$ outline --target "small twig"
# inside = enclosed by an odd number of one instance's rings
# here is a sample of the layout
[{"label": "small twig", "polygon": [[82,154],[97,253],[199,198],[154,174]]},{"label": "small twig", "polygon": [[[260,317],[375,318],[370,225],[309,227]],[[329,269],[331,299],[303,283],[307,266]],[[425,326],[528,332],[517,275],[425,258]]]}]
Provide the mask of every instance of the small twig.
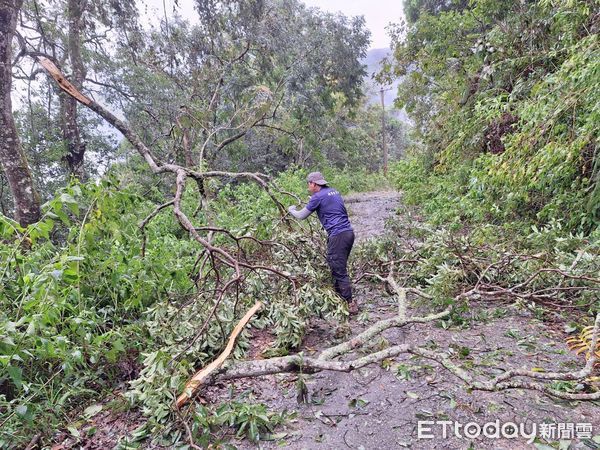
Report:
[{"label": "small twig", "polygon": [[34,436],[24,450],[32,450],[37,447],[37,445],[40,439],[41,439],[42,433],[39,433],[35,435]]},{"label": "small twig", "polygon": [[146,236],[145,229],[150,220],[151,220],[163,209],[173,205],[175,200],[170,201],[156,207],[151,214],[147,216],[144,220],[142,220],[138,226],[142,234],[142,241],[141,256],[143,257],[145,256],[146,240]]}]

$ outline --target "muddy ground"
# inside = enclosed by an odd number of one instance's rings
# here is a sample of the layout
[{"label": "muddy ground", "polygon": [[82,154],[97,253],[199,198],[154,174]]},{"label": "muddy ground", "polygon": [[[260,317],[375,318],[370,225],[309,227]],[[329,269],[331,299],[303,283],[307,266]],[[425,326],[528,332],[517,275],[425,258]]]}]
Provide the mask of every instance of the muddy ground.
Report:
[{"label": "muddy ground", "polygon": [[[266,404],[270,410],[291,413],[291,419],[257,444],[229,437],[229,444],[241,449],[265,448],[320,449],[503,449],[556,448],[567,449],[600,448],[600,404],[559,401],[532,391],[514,390],[497,393],[467,391],[461,381],[433,362],[405,355],[394,359],[350,373],[324,372],[313,374],[283,374],[243,380],[211,387],[203,392],[204,401],[217,402],[241,398]],[[451,354],[457,364],[482,376],[494,376],[509,368],[516,367],[566,371],[582,365],[583,360],[568,350],[561,324],[542,322],[527,312],[511,305],[491,304],[472,304],[461,327],[449,322],[410,325],[401,329],[389,329],[372,342],[372,350],[378,350],[389,345],[411,343]],[[358,333],[379,320],[392,317],[397,311],[396,300],[377,285],[362,281],[355,286],[355,294],[362,312],[345,324],[328,322],[317,318],[312,320],[301,350],[310,355],[316,355],[322,350]],[[399,193],[381,191],[347,196],[346,202],[357,237],[357,245],[365,245],[366,241],[385,233],[384,220],[394,216],[399,200]],[[120,436],[144,422],[143,418],[131,411],[120,417],[103,411],[91,420],[99,428],[94,438],[85,440],[84,448],[110,448]],[[455,434],[454,423],[464,426],[471,421],[470,432],[476,434],[478,428],[488,424],[487,433],[494,433],[494,427],[510,422],[523,427],[528,435],[537,427],[536,443],[528,443],[525,437],[504,438],[466,437],[461,429]],[[267,331],[256,332],[251,355],[256,358],[273,340]],[[425,315],[433,312],[429,305],[412,299],[408,314]],[[308,387],[308,402],[299,404],[297,400],[297,386],[300,377]],[[452,421],[443,436],[443,424],[422,424],[421,434],[434,435],[432,439],[419,437],[419,421]],[[59,448],[79,448],[66,439]],[[350,359],[365,353],[343,356]]]},{"label": "muddy ground", "polygon": [[377,191],[373,192],[352,194],[344,198],[352,225],[355,231],[356,239],[357,243],[382,235],[385,231],[385,221],[394,216],[399,203],[400,195],[397,191]]}]

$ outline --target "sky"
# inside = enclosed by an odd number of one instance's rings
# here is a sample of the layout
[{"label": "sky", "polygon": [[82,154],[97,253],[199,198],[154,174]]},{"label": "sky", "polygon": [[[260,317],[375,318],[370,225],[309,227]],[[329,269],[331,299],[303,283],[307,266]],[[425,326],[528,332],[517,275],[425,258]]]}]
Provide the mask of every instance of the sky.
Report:
[{"label": "sky", "polygon": [[[353,16],[364,15],[367,27],[371,32],[371,43],[370,48],[382,48],[389,47],[390,40],[385,31],[385,27],[391,22],[398,22],[403,15],[401,0],[301,0],[308,6],[313,7],[317,7],[325,11],[335,13],[340,12],[347,16]],[[168,15],[171,11],[175,0],[144,0],[154,10],[154,14],[162,15],[165,7]],[[193,0],[178,0],[179,10],[185,18],[185,10],[193,10]]]},{"label": "sky", "polygon": [[329,12],[340,12],[348,16],[353,16],[364,15],[367,27],[371,32],[371,44],[370,48],[382,48],[389,47],[390,40],[385,31],[385,27],[391,22],[398,22],[403,17],[402,0],[301,0],[308,6],[314,6]]}]

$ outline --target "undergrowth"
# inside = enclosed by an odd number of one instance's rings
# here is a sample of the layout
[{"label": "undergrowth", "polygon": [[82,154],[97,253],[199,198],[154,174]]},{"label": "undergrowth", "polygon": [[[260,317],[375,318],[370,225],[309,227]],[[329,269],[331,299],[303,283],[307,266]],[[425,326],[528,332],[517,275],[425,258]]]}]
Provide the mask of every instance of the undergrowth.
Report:
[{"label": "undergrowth", "polygon": [[[198,227],[207,223],[227,229],[235,236],[250,235],[278,243],[265,247],[247,239],[240,249],[297,278],[297,289],[287,280],[255,270],[238,287],[228,292],[216,309],[216,317],[202,334],[198,329],[212,306],[214,274],[198,265],[199,245],[184,233],[169,209],[161,212],[145,227],[146,243],[138,225],[157,205],[135,187],[123,183],[116,174],[96,183],[70,185],[45,204],[43,220],[24,229],[5,216],[0,216],[0,447],[13,447],[26,444],[33,435],[42,432],[46,441],[51,438],[47,430],[57,430],[77,418],[82,407],[125,382],[127,398],[149,417],[144,429],[155,437],[176,432],[172,403],[195,368],[211,360],[220,350],[237,321],[257,299],[266,306],[250,325],[254,328],[269,328],[276,337],[273,351],[285,352],[300,345],[307,319],[316,313],[341,319],[346,312],[327,280],[323,234],[313,217],[308,224],[292,224],[292,230],[282,224],[275,203],[253,183],[208,184],[208,204],[194,216]],[[323,171],[329,182],[343,193],[379,186],[385,179],[377,175],[350,176],[338,171]],[[233,409],[214,413],[254,439],[268,420],[249,406],[253,419],[243,425]],[[274,181],[279,188],[308,200],[304,171],[282,173]],[[190,214],[198,208],[197,186],[189,185],[183,206]],[[233,357],[241,357],[248,346],[248,331],[239,338]],[[214,242],[232,250],[232,243],[218,235]],[[286,206],[297,201],[288,195],[276,194]],[[198,280],[204,280],[204,291],[197,289]]]}]

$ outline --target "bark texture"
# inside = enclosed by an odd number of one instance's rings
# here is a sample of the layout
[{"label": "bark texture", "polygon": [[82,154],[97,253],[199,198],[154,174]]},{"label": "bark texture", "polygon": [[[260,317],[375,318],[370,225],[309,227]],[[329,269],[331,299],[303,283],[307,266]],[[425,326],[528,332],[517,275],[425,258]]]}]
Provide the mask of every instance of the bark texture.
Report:
[{"label": "bark texture", "polygon": [[[77,104],[77,100],[63,91],[60,91],[60,105],[62,121],[62,127],[63,137],[67,146],[68,153],[65,157],[71,173],[80,180],[85,180],[84,160],[84,156],[86,149],[86,145],[81,136],[80,128],[78,123]],[[77,90],[81,91],[86,72],[82,59],[81,48],[81,36],[83,25],[83,6],[81,0],[68,0],[68,7],[69,28],[68,35],[68,57],[70,61],[72,71],[71,82]]]}]

